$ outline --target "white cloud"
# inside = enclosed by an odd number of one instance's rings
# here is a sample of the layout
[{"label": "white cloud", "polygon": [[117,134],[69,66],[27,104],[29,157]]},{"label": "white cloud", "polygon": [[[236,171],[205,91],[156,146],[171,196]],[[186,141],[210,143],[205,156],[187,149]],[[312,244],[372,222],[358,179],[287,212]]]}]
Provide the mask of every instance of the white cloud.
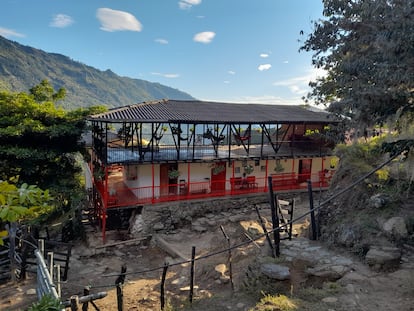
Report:
[{"label": "white cloud", "polygon": [[270,64],[262,64],[258,66],[258,70],[260,71],[264,71],[268,70],[273,66]]},{"label": "white cloud", "polygon": [[166,73],[168,74],[163,73],[153,72],[151,73],[152,75],[161,76],[165,78],[177,78],[181,76],[178,74]]},{"label": "white cloud", "polygon": [[192,6],[197,5],[198,5],[203,1],[199,0],[183,0],[178,2],[179,6],[179,8],[184,10],[185,9],[190,9]]},{"label": "white cloud", "polygon": [[97,17],[101,24],[100,29],[106,31],[110,32],[119,31],[136,31],[138,32],[142,30],[142,26],[140,22],[131,14],[127,12],[109,9],[110,8],[99,8],[97,11]]},{"label": "white cloud", "polygon": [[64,28],[69,26],[74,23],[74,20],[70,16],[63,14],[58,14],[54,15],[52,20],[49,25],[49,26],[59,28]]},{"label": "white cloud", "polygon": [[206,44],[211,43],[216,34],[215,33],[210,31],[206,31],[206,32],[197,33],[193,38],[194,41]]},{"label": "white cloud", "polygon": [[160,38],[156,39],[155,38],[155,42],[162,44],[164,44],[164,45],[169,43],[168,40]]},{"label": "white cloud", "polygon": [[226,80],[222,82],[225,84],[230,84],[230,81]]},{"label": "white cloud", "polygon": [[0,27],[0,35],[4,37],[10,39],[8,38],[15,37],[25,37],[25,35],[17,32],[11,29],[4,28]]},{"label": "white cloud", "polygon": [[236,73],[234,71],[230,70],[229,69],[228,74],[235,75]]},{"label": "white cloud", "polygon": [[261,53],[260,56],[261,58],[265,58],[269,57],[269,54],[265,53]]},{"label": "white cloud", "polygon": [[288,64],[289,62],[290,61],[286,60],[282,62],[285,64]]},{"label": "white cloud", "polygon": [[326,73],[325,71],[321,69],[316,69],[314,68],[310,70],[305,74],[301,76],[290,78],[285,80],[277,81],[273,83],[274,86],[278,86],[287,87],[293,94],[302,95],[306,94],[309,90],[309,82],[314,80],[318,77],[321,77],[327,74]]},{"label": "white cloud", "polygon": [[213,101],[233,103],[248,104],[255,104],[278,105],[303,105],[304,103],[302,99],[297,97],[283,98],[278,96],[268,95],[262,96],[248,96],[236,97],[217,99],[201,98],[201,100],[208,101]]}]

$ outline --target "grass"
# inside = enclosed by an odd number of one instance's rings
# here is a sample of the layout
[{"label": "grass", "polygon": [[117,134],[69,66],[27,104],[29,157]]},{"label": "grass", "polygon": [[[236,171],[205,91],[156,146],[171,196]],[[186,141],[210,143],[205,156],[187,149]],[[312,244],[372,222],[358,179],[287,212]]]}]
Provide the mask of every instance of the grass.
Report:
[{"label": "grass", "polygon": [[275,295],[277,296],[269,295],[265,295],[254,308],[248,310],[251,311],[290,311],[299,310],[298,307],[297,302],[293,299],[286,297],[288,296],[282,295]]}]

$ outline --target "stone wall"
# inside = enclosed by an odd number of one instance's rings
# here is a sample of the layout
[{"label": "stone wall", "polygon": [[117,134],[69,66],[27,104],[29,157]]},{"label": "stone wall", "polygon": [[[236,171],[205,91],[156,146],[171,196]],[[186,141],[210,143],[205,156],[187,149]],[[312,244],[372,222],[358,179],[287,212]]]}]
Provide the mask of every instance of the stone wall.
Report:
[{"label": "stone wall", "polygon": [[186,226],[191,225],[194,220],[209,214],[218,214],[222,212],[235,212],[246,208],[254,210],[254,204],[261,204],[269,202],[267,194],[261,194],[257,195],[253,195],[240,197],[224,197],[199,200],[169,202],[164,204],[150,205],[143,207],[141,216],[143,224],[143,234],[151,234],[157,232],[162,232],[167,233]]}]

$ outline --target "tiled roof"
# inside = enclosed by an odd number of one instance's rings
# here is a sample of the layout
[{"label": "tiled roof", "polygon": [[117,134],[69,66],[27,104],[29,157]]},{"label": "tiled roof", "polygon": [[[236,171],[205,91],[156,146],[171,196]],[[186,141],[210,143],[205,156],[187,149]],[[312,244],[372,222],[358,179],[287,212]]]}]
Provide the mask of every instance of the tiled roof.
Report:
[{"label": "tiled roof", "polygon": [[168,123],[238,123],[242,124],[273,123],[325,123],[336,122],[332,115],[324,112],[317,112],[308,110],[300,106],[251,104],[240,104],[216,102],[196,101],[166,100],[159,100],[111,109],[107,112],[90,116],[89,121],[100,121],[116,123],[119,122]]}]

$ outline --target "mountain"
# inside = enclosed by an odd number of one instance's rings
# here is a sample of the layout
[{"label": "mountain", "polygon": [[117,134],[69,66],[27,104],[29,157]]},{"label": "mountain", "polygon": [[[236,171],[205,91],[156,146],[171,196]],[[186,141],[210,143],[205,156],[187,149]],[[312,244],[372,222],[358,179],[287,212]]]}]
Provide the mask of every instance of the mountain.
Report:
[{"label": "mountain", "polygon": [[181,100],[193,100],[192,96],[179,90],[158,83],[154,83],[143,80],[119,76],[110,70],[102,71],[73,60],[64,55],[46,52],[8,40],[0,35],[0,90],[6,90],[14,92],[27,92],[32,87],[40,83],[42,79],[47,79],[56,89],[65,88],[67,92],[65,100],[59,103],[68,109],[102,104],[111,107],[116,107],[128,105],[150,100],[166,98]]}]

